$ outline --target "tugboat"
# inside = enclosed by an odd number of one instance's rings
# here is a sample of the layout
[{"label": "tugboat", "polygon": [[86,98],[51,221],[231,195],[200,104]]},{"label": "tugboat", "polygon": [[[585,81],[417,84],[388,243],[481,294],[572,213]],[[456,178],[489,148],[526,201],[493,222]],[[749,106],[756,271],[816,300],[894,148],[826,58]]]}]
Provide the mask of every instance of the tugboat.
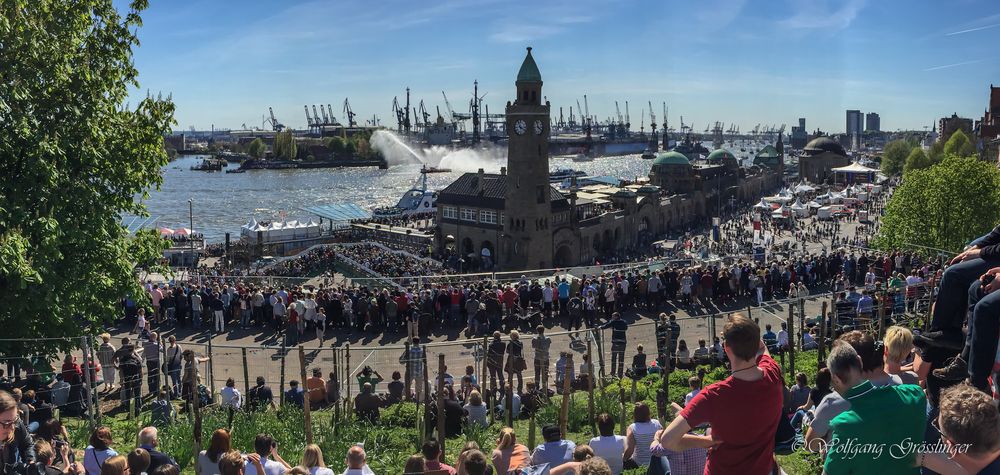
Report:
[{"label": "tugboat", "polygon": [[657,156],[656,155],[651,149],[647,148],[643,151],[643,152],[641,156],[642,159],[653,159]]},{"label": "tugboat", "polygon": [[436,212],[436,206],[437,192],[427,190],[427,173],[434,173],[431,168],[425,167],[421,168],[420,188],[413,188],[403,194],[396,206],[381,207],[374,209],[372,213],[373,218],[393,218],[424,213],[432,213]]},{"label": "tugboat", "polygon": [[206,171],[210,172],[221,171],[226,164],[226,160],[212,159],[204,159],[201,164],[191,166],[191,171]]}]

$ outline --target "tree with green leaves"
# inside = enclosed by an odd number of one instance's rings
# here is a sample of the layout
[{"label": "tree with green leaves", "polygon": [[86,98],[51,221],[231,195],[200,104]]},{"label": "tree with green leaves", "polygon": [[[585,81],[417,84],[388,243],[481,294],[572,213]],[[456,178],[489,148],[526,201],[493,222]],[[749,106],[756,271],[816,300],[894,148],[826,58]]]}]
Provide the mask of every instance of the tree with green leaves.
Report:
[{"label": "tree with green leaves", "polygon": [[886,145],[883,151],[881,162],[881,171],[887,176],[893,176],[902,172],[907,157],[914,147],[908,140],[895,140]]},{"label": "tree with green leaves", "polygon": [[344,154],[345,150],[345,143],[344,139],[338,136],[328,137],[326,140],[326,146],[331,152],[335,158],[339,156]]},{"label": "tree with green leaves", "polygon": [[295,137],[290,129],[286,129],[285,131],[279,132],[275,135],[274,144],[272,150],[274,157],[281,160],[294,160],[297,156],[298,151]]},{"label": "tree with green leaves", "polygon": [[973,157],[947,157],[939,164],[906,172],[900,186],[895,190],[886,207],[886,211],[874,243],[877,248],[885,250],[904,248],[913,249],[925,254],[935,254],[930,249],[937,249],[950,253],[957,253],[971,240],[988,232],[1000,221],[1000,171],[993,164],[981,161]]},{"label": "tree with green leaves", "polygon": [[977,154],[976,147],[965,133],[961,130],[956,130],[947,141],[944,145],[943,152],[945,156],[956,156],[963,157],[972,156]]},{"label": "tree with green leaves", "polygon": [[357,147],[353,141],[346,142],[344,154],[351,158],[355,158],[357,151]]},{"label": "tree with green leaves", "polygon": [[255,138],[247,147],[247,152],[251,157],[255,159],[259,159],[265,155],[266,151],[266,144],[259,138]]},{"label": "tree with green leaves", "polygon": [[0,353],[15,354],[43,353],[76,346],[80,340],[47,339],[91,334],[121,317],[120,300],[128,295],[140,303],[147,301],[134,269],[160,260],[165,242],[153,230],[132,235],[121,224],[122,216],[146,214],[141,199],[162,182],[160,168],[169,162],[162,141],[173,123],[174,105],[169,98],[150,96],[129,102],[129,90],[139,87],[132,54],[146,1],[134,0],[123,14],[108,0],[5,0],[0,18],[0,155],[0,301],[0,326],[4,339],[26,338],[24,343],[3,342]]},{"label": "tree with green leaves", "polygon": [[914,170],[927,168],[934,164],[924,151],[919,147],[914,147],[905,159],[904,174]]}]

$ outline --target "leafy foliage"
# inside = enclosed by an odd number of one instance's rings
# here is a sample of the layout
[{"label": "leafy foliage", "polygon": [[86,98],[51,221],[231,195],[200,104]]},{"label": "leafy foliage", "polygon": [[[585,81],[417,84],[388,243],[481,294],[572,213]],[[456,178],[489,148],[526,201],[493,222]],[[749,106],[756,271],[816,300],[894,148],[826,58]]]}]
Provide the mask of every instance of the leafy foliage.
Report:
[{"label": "leafy foliage", "polygon": [[925,254],[934,254],[928,248],[938,249],[953,253],[963,248],[967,242],[989,231],[1000,219],[1000,171],[992,164],[981,161],[973,157],[961,158],[952,156],[929,168],[913,170],[906,173],[902,183],[895,191],[886,208],[886,214],[875,240],[875,245],[882,249],[924,247],[915,249]]},{"label": "leafy foliage", "polygon": [[[174,104],[168,99],[146,96],[133,107],[126,105],[129,89],[138,85],[132,54],[146,1],[134,0],[124,17],[109,0],[82,0],[73,2],[5,0],[0,25],[0,130],[0,295],[5,304],[0,311],[0,321],[5,338],[74,337],[114,317],[118,301],[125,295],[143,296],[133,272],[137,260],[148,261],[163,243],[149,234],[132,240],[119,222],[122,214],[144,214],[145,206],[135,199],[161,183],[160,168],[168,162],[162,139],[173,123]],[[23,353],[55,349],[53,340],[35,341],[15,350]]]},{"label": "leafy foliage", "polygon": [[975,146],[966,134],[961,130],[956,130],[947,141],[944,145],[943,152],[945,156],[956,156],[963,157],[976,155],[976,150]]},{"label": "leafy foliage", "polygon": [[905,140],[895,140],[886,145],[883,151],[881,162],[881,169],[884,174],[888,176],[892,176],[902,172],[907,157],[913,147],[911,143]]},{"label": "leafy foliage", "polygon": [[266,144],[259,138],[255,138],[247,147],[247,152],[252,158],[257,159],[263,157],[266,151]]},{"label": "leafy foliage", "polygon": [[276,134],[272,151],[275,158],[283,160],[294,160],[297,156],[298,151],[295,137],[290,129],[285,130]]},{"label": "leafy foliage", "polygon": [[929,157],[924,152],[920,147],[914,147],[906,158],[904,168],[904,172],[907,173],[911,171],[930,167],[933,163]]}]

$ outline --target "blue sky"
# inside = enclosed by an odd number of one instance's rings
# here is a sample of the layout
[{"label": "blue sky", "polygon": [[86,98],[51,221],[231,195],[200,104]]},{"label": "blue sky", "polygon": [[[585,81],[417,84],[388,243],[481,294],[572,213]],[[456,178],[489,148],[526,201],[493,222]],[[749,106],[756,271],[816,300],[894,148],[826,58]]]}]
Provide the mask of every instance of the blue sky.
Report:
[{"label": "blue sky", "polygon": [[258,126],[269,105],[283,123],[304,128],[303,104],[331,104],[339,120],[345,96],[362,119],[377,114],[384,125],[395,126],[390,104],[409,85],[414,103],[423,98],[433,114],[435,105],[444,110],[442,89],[456,110],[466,111],[475,79],[491,111],[500,111],[513,94],[513,79],[529,45],[545,80],[543,91],[555,109],[572,107],[587,93],[591,113],[603,118],[614,114],[614,100],[630,102],[631,121],[636,129],[648,100],[662,124],[662,102],[669,104],[671,126],[678,127],[680,116],[700,130],[711,121],[740,124],[745,131],[758,123],[791,125],[806,116],[808,128],[843,133],[846,109],[879,112],[883,129],[919,129],[952,112],[979,118],[986,105],[989,83],[1000,84],[1000,4],[993,0],[930,1],[856,0],[545,1],[453,0],[425,1],[216,1],[159,0],[146,11],[135,56],[141,91],[172,93],[177,106],[177,129]]}]

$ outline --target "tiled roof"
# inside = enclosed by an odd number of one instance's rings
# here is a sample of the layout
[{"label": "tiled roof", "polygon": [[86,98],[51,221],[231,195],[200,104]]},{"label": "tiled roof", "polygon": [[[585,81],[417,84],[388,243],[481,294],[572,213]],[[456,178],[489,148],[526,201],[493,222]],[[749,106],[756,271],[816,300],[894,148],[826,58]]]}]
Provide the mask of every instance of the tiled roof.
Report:
[{"label": "tiled roof", "polygon": [[[445,188],[439,192],[437,202],[441,204],[470,205],[478,207],[497,209],[503,209],[509,175],[483,174],[483,189],[479,190],[477,185],[478,173],[465,173]],[[550,199],[554,210],[562,209],[568,207],[568,201],[559,191],[550,186]]]}]

